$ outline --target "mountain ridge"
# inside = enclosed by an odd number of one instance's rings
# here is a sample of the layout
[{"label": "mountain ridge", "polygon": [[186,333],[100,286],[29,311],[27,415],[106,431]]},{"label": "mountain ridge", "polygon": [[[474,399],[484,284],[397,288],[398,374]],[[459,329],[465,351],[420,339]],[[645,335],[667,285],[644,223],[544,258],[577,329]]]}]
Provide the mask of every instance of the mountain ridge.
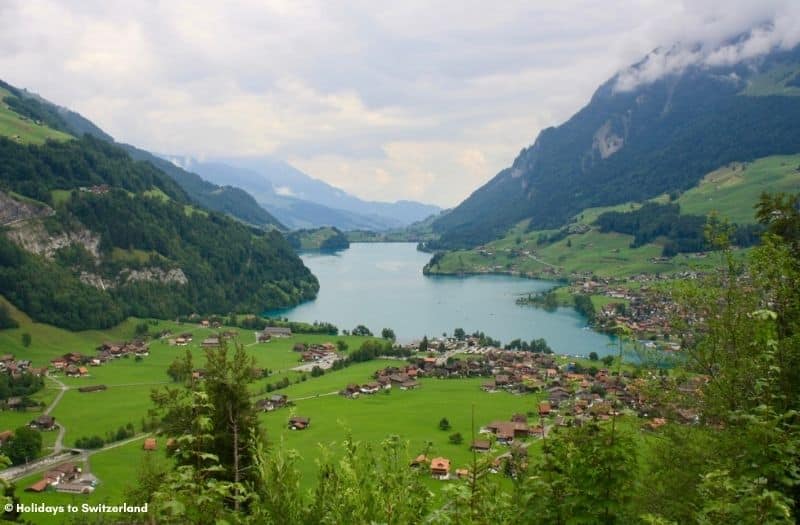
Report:
[{"label": "mountain ridge", "polygon": [[390,202],[365,201],[327,183],[312,177],[283,161],[267,157],[210,159],[205,161],[166,155],[166,158],[219,184],[230,184],[240,186],[252,194],[258,202],[267,207],[283,222],[293,228],[312,228],[331,226],[344,230],[366,229],[385,230],[402,227],[424,219],[441,211],[438,206],[406,200]]},{"label": "mountain ridge", "polygon": [[[770,155],[800,152],[800,99],[785,85],[800,74],[800,47],[785,51],[777,51],[753,61],[724,66],[693,65],[622,91],[616,89],[621,73],[604,82],[595,92],[587,104],[561,125],[542,130],[533,144],[523,149],[510,166],[500,172],[448,214],[435,222],[433,227],[441,239],[429,246],[433,249],[449,249],[475,246],[499,237],[520,220],[530,219],[531,229],[561,227],[580,209],[648,199],[665,192],[686,190],[697,184],[706,173],[731,162],[746,161]],[[777,69],[790,72],[786,78],[774,81],[769,94],[747,93],[756,80],[762,80]]]}]

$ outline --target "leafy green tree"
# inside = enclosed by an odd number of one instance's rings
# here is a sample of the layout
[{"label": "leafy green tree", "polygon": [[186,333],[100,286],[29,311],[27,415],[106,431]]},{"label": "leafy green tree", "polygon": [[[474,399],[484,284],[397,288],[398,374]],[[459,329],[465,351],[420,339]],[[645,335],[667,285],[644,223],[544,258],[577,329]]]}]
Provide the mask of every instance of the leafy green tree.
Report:
[{"label": "leafy green tree", "polygon": [[451,429],[451,425],[449,421],[446,417],[444,417],[440,420],[439,425],[439,429],[443,431],[446,431]]},{"label": "leafy green tree", "polygon": [[355,336],[372,336],[373,334],[366,326],[362,325],[359,325],[351,331],[351,334]]},{"label": "leafy green tree", "polygon": [[169,366],[167,370],[167,375],[171,378],[173,382],[180,383],[184,382],[191,376],[192,370],[192,356],[191,351],[187,349],[183,358],[176,358]]},{"label": "leafy green tree", "polygon": [[393,341],[396,339],[395,332],[390,328],[383,328],[381,334],[381,338]]},{"label": "leafy green tree", "polygon": [[598,361],[599,357],[597,353],[598,352],[593,351],[589,353],[589,360],[594,361]]},{"label": "leafy green tree", "polygon": [[431,494],[425,484],[423,473],[408,468],[409,458],[406,444],[395,436],[390,436],[376,448],[347,439],[344,443],[345,455],[337,461],[326,456],[320,467],[319,480],[307,518],[307,523],[352,523],[356,525],[367,525],[373,523],[383,523],[394,525],[422,523],[430,508]]},{"label": "leafy green tree", "polygon": [[23,346],[27,348],[28,346],[29,348],[32,343],[32,338],[31,334],[26,332],[21,334],[21,341]]},{"label": "leafy green tree", "polygon": [[455,338],[460,341],[462,341],[466,338],[466,334],[464,329],[462,328],[456,328],[453,333],[454,338]]},{"label": "leafy green tree", "polygon": [[451,444],[458,445],[462,444],[464,440],[462,434],[458,432],[455,433],[450,435],[448,439]]},{"label": "leafy green tree", "polygon": [[5,442],[0,449],[0,453],[9,458],[13,465],[19,465],[36,459],[41,452],[42,448],[42,436],[38,431],[25,426],[16,429],[13,436]]}]

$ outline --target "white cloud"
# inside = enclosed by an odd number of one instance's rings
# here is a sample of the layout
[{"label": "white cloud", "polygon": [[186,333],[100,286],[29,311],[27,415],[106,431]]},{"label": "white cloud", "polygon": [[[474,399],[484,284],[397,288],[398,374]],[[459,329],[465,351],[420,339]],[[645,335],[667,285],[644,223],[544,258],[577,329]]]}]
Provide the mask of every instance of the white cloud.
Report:
[{"label": "white cloud", "polygon": [[[476,1],[339,2],[239,0],[235,2],[172,0],[129,2],[122,0],[7,0],[0,3],[0,77],[83,113],[119,140],[182,157],[257,155],[270,154],[285,158],[310,174],[365,198],[387,200],[411,198],[452,206],[511,162],[519,150],[532,142],[541,128],[560,123],[585,104],[598,84],[656,47],[684,42],[673,54],[656,56],[623,83],[647,82],[693,63],[723,63],[753,56],[775,46],[788,46],[800,40],[800,17],[793,1],[701,0],[620,0],[614,3],[579,0],[552,2],[509,1],[491,4]],[[773,30],[754,33],[747,43],[712,54],[713,47],[734,34],[773,20]]]},{"label": "white cloud", "polygon": [[280,187],[275,187],[274,190],[277,195],[288,196],[295,196],[295,194],[289,186],[278,186]]},{"label": "white cloud", "polygon": [[733,65],[762,56],[776,49],[791,49],[800,43],[800,2],[782,0],[764,2],[756,4],[750,2],[738,9],[736,2],[717,5],[713,2],[701,2],[689,4],[686,10],[675,17],[675,22],[682,21],[681,29],[672,36],[679,39],[648,54],[642,63],[621,71],[614,86],[617,91],[629,91],[640,85],[653,82],[664,76],[680,73],[690,66],[713,67]]}]

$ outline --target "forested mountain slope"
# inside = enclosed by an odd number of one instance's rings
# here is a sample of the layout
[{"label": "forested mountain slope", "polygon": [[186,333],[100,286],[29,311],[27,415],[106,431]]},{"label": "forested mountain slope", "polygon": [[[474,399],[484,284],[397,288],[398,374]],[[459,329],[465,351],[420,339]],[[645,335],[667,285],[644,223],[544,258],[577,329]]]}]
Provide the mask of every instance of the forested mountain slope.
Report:
[{"label": "forested mountain slope", "polygon": [[[4,113],[8,114],[10,122],[17,124],[21,122],[32,124],[38,136],[48,129],[52,130],[42,138],[64,139],[69,136],[80,137],[87,134],[107,142],[115,143],[113,138],[93,123],[79,114],[50,102],[30,92],[16,88],[0,80],[0,97],[3,101],[3,107],[0,111],[0,135],[4,134],[13,138],[19,134],[11,132],[14,128],[6,128],[3,124]],[[196,174],[188,172],[148,152],[126,144],[120,144],[134,159],[148,162],[171,177],[186,193],[190,199],[208,209],[225,213],[252,225],[283,228],[282,224],[246,192],[238,188],[227,186],[219,186],[204,180]],[[36,135],[28,138],[36,139]]]},{"label": "forested mountain slope", "polygon": [[198,207],[178,184],[151,163],[133,160],[122,147],[88,135],[78,138],[35,144],[0,136],[0,198],[8,214],[3,213],[0,238],[0,293],[35,319],[71,329],[109,327],[130,315],[169,318],[179,314],[261,310],[292,305],[316,295],[318,283],[279,232],[248,226],[225,215]]},{"label": "forested mountain slope", "polygon": [[735,161],[748,161],[769,155],[797,153],[800,149],[800,90],[796,86],[800,73],[800,48],[778,52],[726,66],[695,65],[631,87],[621,82],[644,69],[649,60],[666,60],[680,49],[658,50],[640,63],[606,82],[596,91],[589,104],[560,126],[543,130],[533,145],[523,150],[510,167],[502,171],[451,212],[434,223],[434,229],[442,238],[433,248],[448,249],[478,245],[500,236],[520,220],[529,219],[531,229],[559,228],[582,209],[648,199],[663,193],[684,191],[696,185],[706,173]]}]

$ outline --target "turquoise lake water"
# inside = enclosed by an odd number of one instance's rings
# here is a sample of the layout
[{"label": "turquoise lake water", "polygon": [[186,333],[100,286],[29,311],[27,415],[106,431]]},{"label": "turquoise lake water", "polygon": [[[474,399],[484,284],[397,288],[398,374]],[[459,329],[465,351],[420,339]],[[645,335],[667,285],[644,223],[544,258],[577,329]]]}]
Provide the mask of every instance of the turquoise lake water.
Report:
[{"label": "turquoise lake water", "polygon": [[553,312],[514,303],[517,296],[549,289],[553,283],[508,276],[490,275],[460,277],[440,276],[424,276],[421,270],[431,255],[417,251],[414,243],[353,243],[349,249],[334,253],[305,253],[301,258],[321,282],[318,298],[290,309],[269,313],[287,317],[292,320],[312,322],[316,320],[332,322],[342,330],[350,330],[361,323],[377,334],[385,327],[392,328],[401,342],[448,333],[459,327],[470,333],[480,331],[505,343],[517,338],[528,340],[544,337],[556,353],[586,356],[592,350],[601,355],[611,353],[610,337],[588,330],[586,320],[571,308],[560,308]]}]

